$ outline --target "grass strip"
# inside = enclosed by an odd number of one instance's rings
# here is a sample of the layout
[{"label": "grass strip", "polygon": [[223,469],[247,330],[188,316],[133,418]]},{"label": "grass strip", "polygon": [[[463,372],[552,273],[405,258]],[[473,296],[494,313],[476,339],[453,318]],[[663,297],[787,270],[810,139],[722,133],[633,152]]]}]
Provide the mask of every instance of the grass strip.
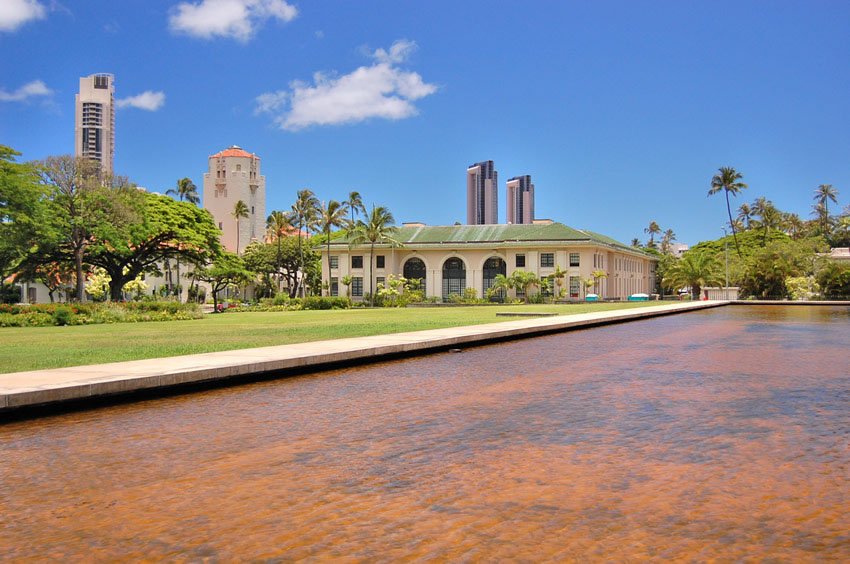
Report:
[{"label": "grass strip", "polygon": [[552,312],[564,315],[658,305],[658,302],[625,302],[620,303],[518,305],[388,309],[365,309],[275,312],[254,312],[213,314],[199,320],[55,327],[0,328],[0,373],[23,371],[164,357],[334,339],[510,321],[510,317],[496,317],[497,312],[523,311]]}]

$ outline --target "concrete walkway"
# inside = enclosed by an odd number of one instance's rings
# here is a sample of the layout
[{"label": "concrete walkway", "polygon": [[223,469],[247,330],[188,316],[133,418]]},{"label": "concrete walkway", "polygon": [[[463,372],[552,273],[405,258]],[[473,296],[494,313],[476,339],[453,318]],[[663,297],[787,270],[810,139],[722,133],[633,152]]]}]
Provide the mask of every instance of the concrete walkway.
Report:
[{"label": "concrete walkway", "polygon": [[218,381],[264,373],[319,368],[351,361],[360,361],[392,355],[401,355],[531,336],[554,332],[639,319],[725,305],[727,301],[673,303],[642,308],[528,319],[488,324],[374,336],[351,338],[124,362],[12,373],[0,375],[0,413],[30,406],[55,404],[71,400],[82,400],[201,382]]}]

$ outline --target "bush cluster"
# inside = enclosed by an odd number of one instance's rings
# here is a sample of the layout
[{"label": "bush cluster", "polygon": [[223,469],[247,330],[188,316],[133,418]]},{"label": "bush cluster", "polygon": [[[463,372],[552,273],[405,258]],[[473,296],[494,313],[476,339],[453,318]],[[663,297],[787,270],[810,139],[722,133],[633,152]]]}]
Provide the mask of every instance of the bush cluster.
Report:
[{"label": "bush cluster", "polygon": [[275,312],[282,311],[315,310],[348,309],[353,305],[350,298],[334,296],[333,297],[313,296],[309,296],[305,298],[291,298],[278,295],[274,298],[263,298],[256,304],[245,307],[230,308],[226,311],[239,312],[249,311],[258,312]]},{"label": "bush cluster", "polygon": [[26,327],[101,324],[107,323],[159,321],[198,319],[204,316],[198,304],[171,302],[147,302],[62,304],[0,304],[0,327]]}]

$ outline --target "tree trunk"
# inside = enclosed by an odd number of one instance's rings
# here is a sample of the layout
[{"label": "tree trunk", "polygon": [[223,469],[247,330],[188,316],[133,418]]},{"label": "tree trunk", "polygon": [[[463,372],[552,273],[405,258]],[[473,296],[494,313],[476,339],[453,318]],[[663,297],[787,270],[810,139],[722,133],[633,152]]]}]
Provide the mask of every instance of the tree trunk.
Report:
[{"label": "tree trunk", "polygon": [[84,298],[85,285],[83,263],[83,257],[84,247],[82,246],[74,250],[75,271],[76,277],[76,301],[82,302]]}]

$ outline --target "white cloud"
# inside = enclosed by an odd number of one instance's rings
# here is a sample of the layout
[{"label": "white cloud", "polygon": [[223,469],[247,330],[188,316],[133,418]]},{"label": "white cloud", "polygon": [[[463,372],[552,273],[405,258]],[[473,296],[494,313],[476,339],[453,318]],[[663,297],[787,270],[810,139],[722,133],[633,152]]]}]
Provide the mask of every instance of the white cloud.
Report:
[{"label": "white cloud", "polygon": [[32,97],[43,96],[49,96],[54,92],[48,88],[42,80],[34,80],[22,86],[13,92],[8,92],[0,88],[0,102],[17,102],[24,101]]},{"label": "white cloud", "polygon": [[117,100],[115,105],[119,108],[132,107],[148,111],[156,111],[164,105],[165,101],[165,94],[161,92],[146,91],[138,95]]},{"label": "white cloud", "polygon": [[414,42],[399,39],[388,50],[378,49],[371,54],[375,62],[370,66],[363,66],[346,75],[336,76],[318,72],[314,74],[313,84],[297,81],[290,82],[290,90],[265,93],[257,97],[255,113],[266,113],[279,114],[274,121],[284,130],[295,131],[314,125],[333,125],[359,122],[372,118],[399,120],[415,115],[419,112],[413,102],[436,92],[438,86],[426,83],[418,73],[401,69],[397,65],[404,62],[416,47]]},{"label": "white cloud", "polygon": [[0,31],[15,31],[18,27],[31,20],[41,19],[45,17],[46,13],[45,7],[36,0],[2,0],[0,3]]},{"label": "white cloud", "polygon": [[284,0],[200,0],[200,2],[182,2],[173,8],[169,21],[173,31],[208,39],[216,36],[229,37],[245,42],[251,38],[259,25],[270,19],[277,19],[283,22],[289,22],[297,16],[298,10]]}]

